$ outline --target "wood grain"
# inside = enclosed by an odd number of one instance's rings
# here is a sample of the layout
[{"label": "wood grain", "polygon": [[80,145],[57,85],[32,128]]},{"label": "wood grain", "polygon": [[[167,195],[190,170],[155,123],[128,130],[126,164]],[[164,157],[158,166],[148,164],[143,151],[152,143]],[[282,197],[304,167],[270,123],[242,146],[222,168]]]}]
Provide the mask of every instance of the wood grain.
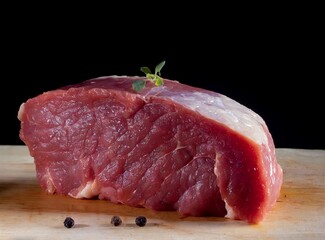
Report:
[{"label": "wood grain", "polygon": [[[33,160],[29,155],[26,146],[0,146],[0,239],[142,239],[241,239],[325,239],[325,150],[277,149],[277,158],[284,170],[284,183],[281,191],[281,195],[276,205],[263,222],[257,225],[250,225],[245,222],[213,217],[201,218],[192,217],[181,218],[174,212],[156,212],[141,208],[133,208],[100,200],[79,200],[57,195],[48,195],[41,191],[36,181]],[[135,225],[134,220],[137,215],[144,215],[148,218],[147,226],[140,228]],[[115,227],[110,224],[110,220],[113,215],[120,215],[124,223],[120,227]],[[66,216],[73,217],[76,225],[70,229],[64,228],[63,223]]]}]

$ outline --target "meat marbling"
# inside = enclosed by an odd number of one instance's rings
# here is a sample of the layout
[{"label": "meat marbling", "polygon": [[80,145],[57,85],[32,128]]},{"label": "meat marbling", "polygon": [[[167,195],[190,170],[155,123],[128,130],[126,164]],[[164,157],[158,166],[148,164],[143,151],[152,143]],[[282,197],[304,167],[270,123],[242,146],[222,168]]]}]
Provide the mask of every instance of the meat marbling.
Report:
[{"label": "meat marbling", "polygon": [[222,94],[190,86],[166,79],[164,85],[157,87],[148,81],[146,88],[137,93],[132,90],[132,83],[140,77],[120,76],[110,76],[93,79],[77,84],[46,92],[28,100],[19,108],[18,117],[21,122],[20,137],[27,146],[35,163],[37,179],[42,189],[51,194],[57,193],[77,198],[91,198],[96,197],[136,207],[144,207],[159,211],[168,210],[178,211],[182,216],[224,216],[253,223],[261,222],[275,204],[281,189],[283,173],[276,159],[274,142],[265,122],[260,116],[248,108]]}]

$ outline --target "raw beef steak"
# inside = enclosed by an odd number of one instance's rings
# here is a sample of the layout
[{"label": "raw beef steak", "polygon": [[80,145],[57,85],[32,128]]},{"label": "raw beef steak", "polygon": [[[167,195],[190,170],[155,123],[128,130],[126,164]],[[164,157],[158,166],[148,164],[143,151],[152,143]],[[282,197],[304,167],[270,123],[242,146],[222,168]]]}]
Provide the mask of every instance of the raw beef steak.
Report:
[{"label": "raw beef steak", "polygon": [[140,77],[111,76],[93,79],[77,84],[46,92],[29,100],[21,105],[18,115],[21,122],[20,137],[28,147],[32,157],[34,157],[38,182],[43,190],[51,194],[62,194],[77,198],[91,198],[96,197],[136,207],[144,207],[159,211],[166,210],[176,210],[183,216],[226,216],[231,218],[245,220],[250,223],[257,223],[263,220],[268,211],[273,207],[278,197],[282,183],[282,170],[276,161],[274,144],[266,124],[260,116],[232,99],[218,93],[193,87],[165,79],[165,85],[157,87],[148,81],[146,88],[137,93],[132,88],[132,83]]}]

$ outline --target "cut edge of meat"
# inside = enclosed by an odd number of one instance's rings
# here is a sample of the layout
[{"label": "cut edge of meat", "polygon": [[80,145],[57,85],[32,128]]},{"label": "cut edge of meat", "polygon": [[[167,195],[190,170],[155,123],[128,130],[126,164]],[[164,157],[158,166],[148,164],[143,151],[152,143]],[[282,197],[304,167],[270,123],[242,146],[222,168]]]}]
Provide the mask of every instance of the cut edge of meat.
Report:
[{"label": "cut edge of meat", "polygon": [[[267,214],[275,205],[280,194],[283,178],[283,173],[282,169],[276,160],[275,151],[272,139],[269,132],[266,130],[266,134],[269,141],[269,146],[264,145],[260,146],[251,141],[247,141],[246,143],[250,143],[250,146],[244,149],[256,149],[256,151],[251,151],[243,155],[249,156],[249,154],[254,154],[247,160],[256,159],[260,159],[263,161],[255,161],[259,164],[251,169],[250,170],[251,174],[247,173],[251,182],[260,182],[265,184],[258,186],[250,185],[255,188],[248,191],[256,191],[255,197],[259,197],[259,205],[253,207],[249,214],[245,213],[246,209],[241,210],[242,206],[236,205],[236,201],[230,200],[228,198],[231,194],[231,188],[233,184],[240,185],[240,180],[233,178],[231,173],[230,176],[224,177],[224,172],[228,173],[233,170],[237,171],[234,167],[230,168],[230,171],[225,171],[226,162],[230,159],[222,159],[222,157],[216,156],[216,161],[215,172],[218,177],[218,186],[225,204],[227,211],[226,217],[234,219],[246,220],[248,223],[255,224],[263,221]],[[266,148],[269,149],[267,155],[263,155]],[[244,201],[246,195],[242,195],[241,201]],[[249,171],[248,168],[243,167],[244,171]],[[271,178],[267,178],[272,170]],[[246,165],[244,160],[242,166]],[[217,166],[219,165],[223,165],[223,167]],[[244,138],[246,136],[239,136]]]}]

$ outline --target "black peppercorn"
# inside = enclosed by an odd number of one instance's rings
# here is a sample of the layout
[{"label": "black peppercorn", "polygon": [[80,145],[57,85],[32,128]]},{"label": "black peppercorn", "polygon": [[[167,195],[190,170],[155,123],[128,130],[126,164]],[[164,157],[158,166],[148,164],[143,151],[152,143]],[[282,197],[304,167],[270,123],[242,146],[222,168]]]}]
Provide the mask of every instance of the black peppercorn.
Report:
[{"label": "black peppercorn", "polygon": [[135,222],[137,226],[141,227],[145,226],[147,221],[146,217],[142,216],[138,216],[137,218],[136,216]]},{"label": "black peppercorn", "polygon": [[74,220],[70,217],[66,217],[66,219],[64,221],[64,226],[67,228],[72,228],[74,225]]},{"label": "black peppercorn", "polygon": [[121,218],[117,216],[113,216],[111,220],[111,224],[115,226],[119,226],[122,222]]}]

